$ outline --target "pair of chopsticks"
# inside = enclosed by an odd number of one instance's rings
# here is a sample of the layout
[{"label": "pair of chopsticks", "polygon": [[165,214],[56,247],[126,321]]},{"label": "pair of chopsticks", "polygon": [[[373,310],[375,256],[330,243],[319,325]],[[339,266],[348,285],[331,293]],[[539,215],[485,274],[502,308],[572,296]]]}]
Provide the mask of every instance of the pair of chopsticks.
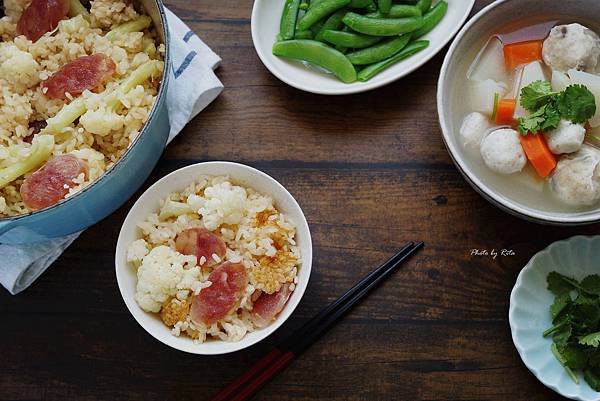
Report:
[{"label": "pair of chopsticks", "polygon": [[404,262],[424,246],[423,242],[416,243],[412,242],[405,246],[389,260],[367,275],[341,297],[322,310],[313,318],[255,364],[243,374],[228,385],[210,400],[215,401],[240,401],[247,400],[266,384],[277,374],[285,368],[296,358],[338,321],[349,309],[361,300],[380,283],[392,274]]}]

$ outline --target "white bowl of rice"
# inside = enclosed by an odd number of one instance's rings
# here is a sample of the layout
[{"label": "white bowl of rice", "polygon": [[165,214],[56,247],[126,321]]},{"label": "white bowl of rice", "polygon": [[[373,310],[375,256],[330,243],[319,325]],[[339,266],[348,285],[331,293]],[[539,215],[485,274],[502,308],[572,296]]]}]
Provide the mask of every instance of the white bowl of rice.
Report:
[{"label": "white bowl of rice", "polygon": [[194,354],[222,354],[244,349],[269,336],[291,315],[305,292],[310,276],[312,260],[312,243],[308,224],[300,207],[291,194],[273,178],[251,167],[231,162],[205,162],[185,167],[166,176],[150,187],[133,206],[125,220],[118,239],[115,259],[117,280],[124,301],[137,322],[151,335],[168,346]]}]

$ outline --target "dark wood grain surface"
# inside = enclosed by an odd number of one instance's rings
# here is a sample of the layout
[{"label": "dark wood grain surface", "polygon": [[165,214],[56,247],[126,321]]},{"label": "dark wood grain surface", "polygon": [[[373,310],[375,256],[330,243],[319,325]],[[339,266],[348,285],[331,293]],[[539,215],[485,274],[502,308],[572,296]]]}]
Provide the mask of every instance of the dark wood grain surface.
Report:
[{"label": "dark wood grain surface", "polygon": [[[257,396],[257,400],[552,400],[560,398],[540,384],[521,362],[511,340],[507,317],[510,291],[521,268],[532,255],[554,241],[578,234],[596,234],[600,226],[577,228],[553,228],[528,223],[505,214],[477,195],[455,169],[444,147],[438,127],[435,101],[436,81],[445,50],[417,72],[389,86],[364,94],[341,97],[324,97],[301,92],[278,81],[262,65],[253,48],[250,33],[251,0],[171,0],[167,2],[224,60],[218,73],[227,90],[181,133],[168,149],[146,185],[186,164],[209,160],[240,161],[263,170],[283,183],[302,205],[312,230],[315,250],[313,273],[307,292],[292,318],[272,337],[244,351],[217,357],[192,356],[170,349],[150,337],[129,315],[117,289],[113,262],[117,233],[132,202],[88,231],[27,291],[14,297],[0,290],[0,400],[205,400],[273,346],[278,340],[299,326],[408,240],[425,240],[428,247],[372,295]],[[470,256],[472,249],[513,249],[515,256],[495,258]],[[490,1],[479,0],[474,13]]]}]

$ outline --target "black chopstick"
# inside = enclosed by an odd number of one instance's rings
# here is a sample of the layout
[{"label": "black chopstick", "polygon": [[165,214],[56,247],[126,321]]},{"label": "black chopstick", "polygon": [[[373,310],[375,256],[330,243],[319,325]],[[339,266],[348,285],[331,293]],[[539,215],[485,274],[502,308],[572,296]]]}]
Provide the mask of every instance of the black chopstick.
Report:
[{"label": "black chopstick", "polygon": [[416,243],[411,242],[405,246],[390,259],[362,279],[342,296],[324,309],[274,349],[256,363],[247,371],[223,389],[210,400],[215,401],[242,401],[248,399],[267,383],[279,372],[289,365],[293,359],[297,357],[347,313],[349,309],[362,299],[373,289],[390,275],[404,262],[424,246],[423,242]]}]

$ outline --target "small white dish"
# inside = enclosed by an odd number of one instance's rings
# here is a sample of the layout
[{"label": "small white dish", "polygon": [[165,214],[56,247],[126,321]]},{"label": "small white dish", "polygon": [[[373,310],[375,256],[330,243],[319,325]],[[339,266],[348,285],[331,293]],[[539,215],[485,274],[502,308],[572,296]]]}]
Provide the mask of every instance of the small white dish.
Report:
[{"label": "small white dish", "polygon": [[600,401],[600,393],[593,390],[579,373],[580,383],[576,384],[551,352],[552,339],[542,337],[543,331],[552,326],[549,308],[555,297],[547,288],[546,278],[550,272],[555,271],[579,280],[591,274],[599,273],[600,249],[600,236],[590,237],[577,236],[567,240],[557,242],[535,255],[520,273],[511,294],[510,302],[509,319],[513,341],[523,361],[530,371],[545,385],[563,396],[579,401]]},{"label": "small white dish", "polygon": [[[128,213],[120,232],[116,249],[115,261],[117,281],[121,294],[128,309],[139,324],[151,335],[166,345],[179,350],[195,354],[211,355],[229,353],[246,348],[266,338],[287,320],[299,303],[308,285],[312,263],[312,247],[311,236],[306,219],[299,205],[290,193],[279,183],[267,174],[248,166],[230,162],[206,162],[188,166],[173,172],[158,181],[144,192]],[[141,222],[151,213],[155,213],[159,208],[159,201],[171,193],[183,190],[201,175],[229,176],[233,181],[252,188],[261,193],[272,197],[277,208],[288,216],[297,226],[296,240],[301,252],[302,262],[298,272],[298,283],[287,304],[275,321],[268,326],[248,334],[240,342],[209,341],[199,344],[185,336],[177,337],[171,334],[170,329],[162,323],[158,315],[146,312],[139,307],[134,298],[135,294],[137,278],[135,269],[127,263],[126,256],[128,246],[139,237],[137,224]]]},{"label": "small white dish", "polygon": [[272,47],[275,42],[285,1],[281,0],[255,0],[251,20],[251,29],[254,46],[263,64],[278,78],[284,82],[298,89],[318,94],[333,95],[341,95],[368,91],[388,84],[407,75],[423,65],[439,52],[459,30],[466,20],[476,0],[447,0],[449,4],[447,13],[441,22],[429,33],[422,38],[431,42],[428,48],[405,60],[398,63],[377,75],[367,82],[356,82],[349,84],[344,83],[331,74],[324,72],[315,67],[308,66],[299,61],[280,58],[272,54]]}]

